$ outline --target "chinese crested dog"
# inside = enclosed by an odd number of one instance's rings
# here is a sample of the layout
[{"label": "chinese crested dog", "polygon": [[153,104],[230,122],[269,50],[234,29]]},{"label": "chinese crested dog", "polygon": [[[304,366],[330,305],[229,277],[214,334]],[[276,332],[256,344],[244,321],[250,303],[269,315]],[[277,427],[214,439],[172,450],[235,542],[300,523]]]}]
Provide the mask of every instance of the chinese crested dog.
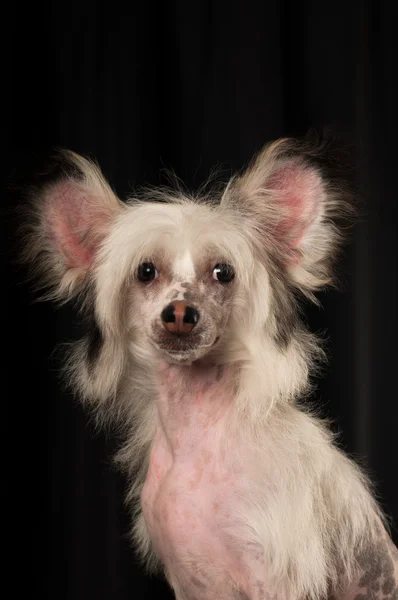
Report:
[{"label": "chinese crested dog", "polygon": [[122,203],[93,162],[68,151],[57,156],[58,176],[35,190],[28,209],[25,258],[37,273],[50,298],[59,301],[76,300],[89,320],[89,332],[69,354],[66,369],[73,388],[101,420],[110,421],[123,430],[125,442],[116,459],[129,477],[128,502],[132,510],[134,543],[149,567],[163,570],[178,600],[253,600],[398,599],[398,554],[386,531],[383,518],[364,474],[335,444],[326,424],[298,401],[309,391],[309,376],[323,356],[316,337],[306,330],[300,317],[300,295],[315,300],[315,292],[331,283],[331,263],[338,250],[344,219],[350,213],[351,199],[333,168],[336,164],[327,143],[282,139],[268,145],[245,170],[221,188],[193,196],[180,189],[150,189]]}]

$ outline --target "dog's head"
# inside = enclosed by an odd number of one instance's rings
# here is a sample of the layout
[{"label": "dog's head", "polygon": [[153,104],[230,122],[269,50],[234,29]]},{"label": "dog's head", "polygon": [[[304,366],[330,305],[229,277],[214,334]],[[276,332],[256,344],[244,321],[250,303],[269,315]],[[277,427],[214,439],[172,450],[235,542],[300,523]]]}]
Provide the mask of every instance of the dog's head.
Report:
[{"label": "dog's head", "polygon": [[[54,297],[64,300],[79,294],[91,305],[95,334],[88,340],[79,360],[101,360],[101,352],[110,366],[130,351],[142,356],[158,356],[170,362],[190,363],[205,356],[227,355],[237,343],[263,336],[281,352],[289,345],[295,329],[295,294],[298,290],[311,297],[316,290],[330,282],[330,260],[335,252],[339,236],[336,220],[350,209],[336,179],[330,176],[323,160],[324,148],[284,138],[266,147],[244,173],[232,179],[220,194],[198,198],[160,190],[148,191],[144,199],[121,202],[108,185],[97,166],[80,156],[67,152],[61,155],[62,175],[35,195],[26,255],[30,262],[41,271],[45,283],[50,284]],[[116,379],[122,368],[111,367]],[[103,390],[110,388],[102,381]],[[100,345],[109,346],[105,352]]]}]

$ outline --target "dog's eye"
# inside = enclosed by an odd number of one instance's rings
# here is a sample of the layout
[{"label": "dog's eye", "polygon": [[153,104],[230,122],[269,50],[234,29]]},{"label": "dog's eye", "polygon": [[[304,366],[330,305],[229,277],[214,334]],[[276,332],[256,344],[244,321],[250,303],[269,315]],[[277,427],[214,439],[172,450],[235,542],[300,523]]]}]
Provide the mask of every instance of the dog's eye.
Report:
[{"label": "dog's eye", "polygon": [[158,272],[155,267],[153,263],[149,262],[144,262],[139,265],[137,273],[137,278],[142,282],[149,282],[153,280],[158,277]]},{"label": "dog's eye", "polygon": [[213,278],[221,283],[227,283],[231,282],[234,278],[235,274],[232,266],[224,263],[220,263],[215,266],[213,270]]}]

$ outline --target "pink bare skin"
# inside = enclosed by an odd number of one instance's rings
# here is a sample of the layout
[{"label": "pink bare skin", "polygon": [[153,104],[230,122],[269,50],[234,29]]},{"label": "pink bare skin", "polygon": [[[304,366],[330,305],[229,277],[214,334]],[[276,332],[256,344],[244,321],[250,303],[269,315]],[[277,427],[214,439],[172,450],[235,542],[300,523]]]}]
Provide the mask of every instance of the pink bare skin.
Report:
[{"label": "pink bare skin", "polygon": [[[188,367],[162,364],[158,373],[158,423],[156,437],[152,448],[149,467],[141,498],[143,514],[156,550],[166,568],[173,576],[169,578],[178,600],[290,600],[278,594],[267,581],[267,568],[261,549],[245,538],[243,524],[238,520],[240,498],[244,497],[250,480],[249,465],[253,457],[230,421],[230,403],[234,390],[234,372],[229,368],[197,366]],[[398,568],[397,551],[383,531],[379,546],[358,557],[361,573],[359,578],[333,600],[398,600]],[[239,531],[240,548],[232,534]]]},{"label": "pink bare skin", "polygon": [[165,565],[175,575],[172,584],[179,599],[200,600],[241,598],[268,599],[264,585],[265,569],[259,548],[238,548],[228,531],[241,525],[234,514],[239,495],[248,483],[247,468],[245,473],[244,463],[247,458],[239,455],[242,449],[236,436],[232,435],[233,445],[228,451],[231,431],[227,436],[231,393],[234,383],[232,370],[222,370],[219,366],[205,369],[198,367],[162,366],[159,372],[158,426],[156,439],[152,449],[148,474],[141,498],[144,516],[156,549]]}]

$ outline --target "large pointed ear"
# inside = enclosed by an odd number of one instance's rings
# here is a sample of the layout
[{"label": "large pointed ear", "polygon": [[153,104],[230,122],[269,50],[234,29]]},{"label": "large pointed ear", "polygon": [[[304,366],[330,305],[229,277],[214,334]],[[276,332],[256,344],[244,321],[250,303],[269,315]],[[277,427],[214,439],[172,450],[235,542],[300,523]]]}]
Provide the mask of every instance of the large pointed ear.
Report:
[{"label": "large pointed ear", "polygon": [[242,175],[234,179],[225,192],[221,203],[238,211],[241,218],[249,222],[252,238],[261,252],[276,262],[276,267],[285,271],[293,285],[312,298],[315,290],[332,283],[330,267],[343,233],[349,223],[354,212],[351,193],[345,181],[347,173],[334,143],[319,138],[301,141],[285,138],[267,145]]},{"label": "large pointed ear", "polygon": [[89,272],[95,261],[96,254],[114,218],[122,212],[124,205],[113,192],[96,164],[70,151],[61,151],[56,156],[50,172],[55,173],[50,184],[46,176],[44,184],[34,188],[30,195],[30,203],[26,211],[23,233],[23,258],[39,276],[42,286],[51,290],[45,297],[66,300],[82,289],[87,281]]}]

